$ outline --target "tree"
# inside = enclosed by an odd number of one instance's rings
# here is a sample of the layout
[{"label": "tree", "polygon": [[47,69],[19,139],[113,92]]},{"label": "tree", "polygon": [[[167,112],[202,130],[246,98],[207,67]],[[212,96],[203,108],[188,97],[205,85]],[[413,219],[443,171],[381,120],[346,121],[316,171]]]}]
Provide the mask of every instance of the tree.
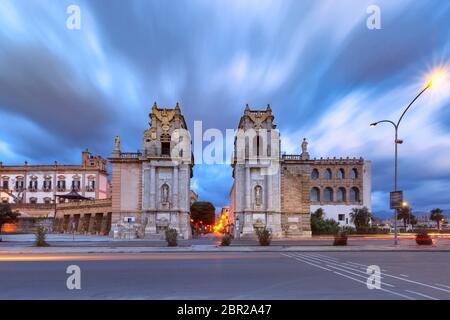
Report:
[{"label": "tree", "polygon": [[8,204],[0,204],[0,234],[1,236],[1,231],[4,224],[8,223],[12,223],[16,222],[18,217],[20,214],[12,211],[10,205]]},{"label": "tree", "polygon": [[412,214],[412,210],[410,207],[406,206],[405,206],[398,209],[397,216],[398,219],[403,220],[405,229],[406,229],[407,225],[407,223],[410,223],[411,216]]},{"label": "tree", "polygon": [[201,202],[197,201],[199,202],[194,202],[191,207],[191,218],[195,224],[201,221],[202,221],[202,224],[207,225],[213,225],[215,222],[215,208],[213,204],[209,202]]},{"label": "tree", "polygon": [[337,232],[338,228],[338,223],[332,219],[324,219],[325,214],[324,209],[320,208],[313,213],[311,213],[311,230],[316,233],[318,232],[322,233],[333,234]]},{"label": "tree", "polygon": [[314,215],[317,219],[322,220],[325,214],[324,210],[322,208],[318,208],[314,213],[311,213],[312,217]]},{"label": "tree", "polygon": [[372,215],[366,206],[362,208],[353,208],[351,212],[350,213],[351,221],[355,226],[358,232],[362,231],[366,231],[370,226],[370,223],[372,219]]},{"label": "tree", "polygon": [[440,224],[441,220],[445,217],[442,210],[439,208],[435,208],[430,211],[430,220],[435,221],[436,221],[438,230],[440,230]]}]

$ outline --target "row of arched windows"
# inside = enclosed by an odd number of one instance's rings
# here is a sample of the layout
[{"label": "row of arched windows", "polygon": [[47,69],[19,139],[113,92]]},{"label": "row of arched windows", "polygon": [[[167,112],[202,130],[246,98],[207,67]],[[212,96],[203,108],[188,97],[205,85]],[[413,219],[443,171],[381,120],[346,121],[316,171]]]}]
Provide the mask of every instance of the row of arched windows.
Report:
[{"label": "row of arched windows", "polygon": [[[340,168],[336,173],[336,179],[342,180],[341,179],[346,179],[346,174],[344,169]],[[329,180],[333,179],[333,174],[332,170],[328,168],[324,172],[324,174],[323,178],[327,180]],[[319,170],[317,169],[313,169],[311,173],[311,178],[312,180],[316,180],[320,178]],[[350,172],[350,179],[357,179],[358,177],[358,170],[354,167]]]},{"label": "row of arched windows", "polygon": [[350,189],[349,198],[347,198],[347,190],[343,187],[337,188],[336,192],[330,187],[324,188],[322,194],[318,187],[312,187],[310,194],[310,198],[311,202],[344,202],[348,201],[353,202],[360,202],[360,193],[358,187],[353,187]]}]

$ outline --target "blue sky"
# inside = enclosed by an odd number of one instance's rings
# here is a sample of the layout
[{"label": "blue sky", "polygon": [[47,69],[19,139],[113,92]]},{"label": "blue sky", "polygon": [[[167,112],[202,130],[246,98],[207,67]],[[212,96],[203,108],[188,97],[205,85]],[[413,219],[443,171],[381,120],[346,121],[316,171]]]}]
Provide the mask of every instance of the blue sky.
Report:
[{"label": "blue sky", "polygon": [[[398,118],[402,110],[426,83],[426,76],[436,65],[446,68],[450,58],[450,2],[405,0],[387,1],[342,0],[338,1],[313,0],[307,1],[294,0],[254,1],[234,0],[120,1],[61,1],[1,0],[0,8],[0,160],[7,164],[53,162],[78,163],[82,149],[87,148],[106,157],[111,153],[115,134],[122,137],[122,149],[132,151],[141,148],[142,132],[148,127],[148,114],[155,100],[161,106],[173,107],[178,100],[191,130],[195,120],[203,120],[203,129],[216,128],[223,130],[236,127],[247,102],[254,108],[271,104],[282,139],[282,151],[298,154],[302,137],[308,137],[310,153],[313,157],[362,157],[373,161],[373,211],[381,215],[388,210],[388,193],[392,188],[393,129],[387,126],[370,129],[368,124],[376,120]],[[400,146],[400,185],[414,210],[427,210],[434,207],[450,208],[450,90],[429,90],[406,116],[399,135],[406,142]],[[202,200],[210,200],[219,208],[227,203],[232,181],[229,165],[196,165],[192,185]],[[73,3],[81,8],[81,30],[66,29],[66,8]],[[377,4],[381,10],[381,31],[366,28],[367,6]]]}]

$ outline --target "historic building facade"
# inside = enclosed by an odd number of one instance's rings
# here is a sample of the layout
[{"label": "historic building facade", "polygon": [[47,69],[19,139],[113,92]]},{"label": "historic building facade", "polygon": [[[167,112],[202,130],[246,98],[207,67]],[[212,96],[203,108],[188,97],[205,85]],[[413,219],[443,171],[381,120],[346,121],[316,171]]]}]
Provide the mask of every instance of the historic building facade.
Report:
[{"label": "historic building facade", "polygon": [[81,156],[81,164],[77,165],[63,165],[56,162],[52,165],[31,165],[27,162],[23,165],[15,165],[7,166],[0,163],[0,194],[2,203],[41,204],[48,204],[53,203],[57,195],[62,195],[74,189],[83,196],[92,199],[106,199],[109,195],[108,168],[108,162],[99,156],[95,156],[86,149]]},{"label": "historic building facade", "polygon": [[232,162],[234,182],[230,194],[230,213],[233,217],[236,237],[254,237],[256,228],[266,227],[271,229],[275,238],[311,236],[310,213],[320,208],[324,209],[326,218],[334,219],[341,225],[351,225],[349,214],[353,208],[371,207],[371,162],[361,159],[338,158],[328,159],[311,159],[307,149],[308,143],[304,138],[301,144],[302,153],[298,155],[281,155],[279,148],[281,139],[273,122],[274,118],[270,106],[263,110],[251,110],[247,104],[244,114],[240,120],[235,141],[235,154]]},{"label": "historic building facade", "polygon": [[163,238],[165,229],[169,227],[177,229],[181,238],[186,239],[191,238],[190,217],[190,205],[192,197],[190,190],[190,180],[192,176],[193,159],[191,149],[191,143],[185,120],[178,104],[173,109],[159,108],[155,102],[150,115],[150,127],[143,133],[143,150],[135,153],[122,152],[120,146],[120,138],[116,137],[115,149],[110,158],[112,166],[112,233],[115,238],[133,238],[140,237]]}]

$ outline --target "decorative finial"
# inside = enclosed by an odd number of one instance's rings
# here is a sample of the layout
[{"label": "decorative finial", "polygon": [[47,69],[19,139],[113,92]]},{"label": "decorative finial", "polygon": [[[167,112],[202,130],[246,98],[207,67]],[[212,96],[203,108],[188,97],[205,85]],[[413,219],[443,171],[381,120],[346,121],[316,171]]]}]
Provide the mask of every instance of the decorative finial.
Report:
[{"label": "decorative finial", "polygon": [[246,106],[245,111],[250,111],[249,105],[247,102]]},{"label": "decorative finial", "polygon": [[179,109],[178,110],[180,109],[179,105],[179,101],[178,103],[177,101],[175,109]]},{"label": "decorative finial", "polygon": [[271,103],[267,104],[267,109],[265,110],[270,111],[271,111],[271,107],[270,104]]},{"label": "decorative finial", "polygon": [[153,105],[153,108],[157,108],[157,105],[156,100]]}]

